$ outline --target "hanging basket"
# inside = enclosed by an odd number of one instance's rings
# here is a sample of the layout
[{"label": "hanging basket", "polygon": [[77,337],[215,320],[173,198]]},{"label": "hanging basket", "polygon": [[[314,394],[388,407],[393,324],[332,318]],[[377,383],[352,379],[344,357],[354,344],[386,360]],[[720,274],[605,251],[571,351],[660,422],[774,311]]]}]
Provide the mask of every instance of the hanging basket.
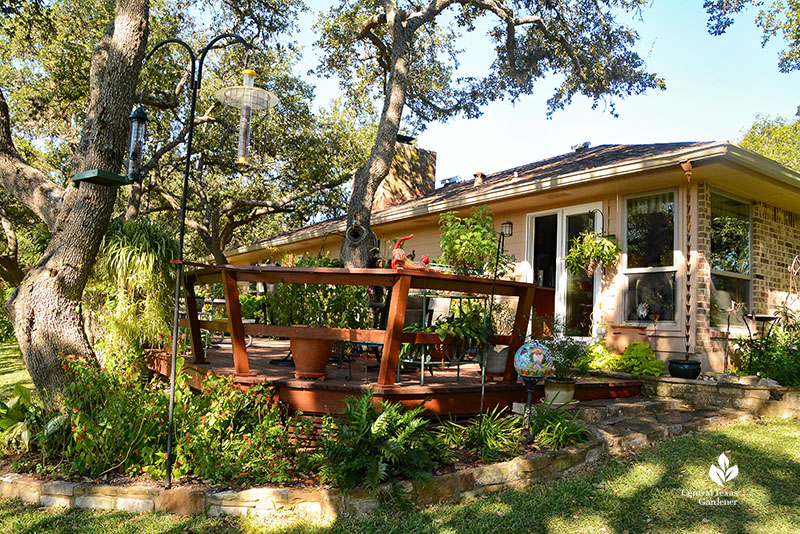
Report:
[{"label": "hanging basket", "polygon": [[592,277],[597,268],[600,264],[599,260],[595,259],[596,258],[591,258],[586,265],[584,269],[587,277],[590,278]]}]

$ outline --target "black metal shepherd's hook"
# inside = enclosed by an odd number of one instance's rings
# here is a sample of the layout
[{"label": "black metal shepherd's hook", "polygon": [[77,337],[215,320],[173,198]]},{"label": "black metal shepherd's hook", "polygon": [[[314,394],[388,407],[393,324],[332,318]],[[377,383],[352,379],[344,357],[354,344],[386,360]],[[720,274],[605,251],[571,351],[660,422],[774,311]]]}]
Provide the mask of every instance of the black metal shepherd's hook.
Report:
[{"label": "black metal shepherd's hook", "polygon": [[181,282],[183,273],[183,255],[188,187],[191,164],[192,147],[197,94],[201,84],[204,60],[208,52],[220,41],[226,39],[232,40],[228,44],[241,43],[249,50],[253,47],[243,38],[238,35],[230,33],[225,33],[215,37],[200,51],[199,58],[188,44],[182,40],[175,38],[163,40],[156,44],[145,57],[143,62],[147,62],[154,53],[163,46],[174,43],[183,47],[189,55],[191,60],[190,84],[192,93],[189,116],[189,125],[186,144],[185,168],[181,202],[179,240],[176,277],[170,374],[170,391],[168,421],[165,486],[169,488],[171,484],[173,457],[174,409],[177,353],[178,346]]}]

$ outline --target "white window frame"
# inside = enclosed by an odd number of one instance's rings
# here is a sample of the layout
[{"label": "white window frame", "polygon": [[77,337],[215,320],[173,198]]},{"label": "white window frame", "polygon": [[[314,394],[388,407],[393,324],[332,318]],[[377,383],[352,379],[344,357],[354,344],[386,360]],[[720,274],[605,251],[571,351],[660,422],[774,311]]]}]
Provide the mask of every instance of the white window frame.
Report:
[{"label": "white window frame", "polygon": [[[642,321],[628,319],[629,275],[671,272],[675,274],[674,303],[674,320],[659,320],[658,323],[677,327],[679,315],[680,281],[679,283],[680,265],[682,259],[680,235],[680,197],[678,188],[668,188],[627,195],[623,197],[622,210],[622,226],[621,230],[622,236],[622,273],[624,277],[624,285],[625,289],[620,308],[622,322],[629,324],[644,326],[652,325],[654,321]],[[628,200],[658,195],[672,192],[673,198],[673,264],[669,266],[628,268]]]},{"label": "white window frame", "polygon": [[[736,279],[746,280],[749,282],[748,297],[748,308],[744,313],[753,312],[753,245],[752,241],[753,237],[753,201],[715,188],[710,189],[708,200],[709,204],[708,210],[709,218],[709,265],[710,275],[723,276]],[[748,274],[735,273],[712,268],[710,264],[711,244],[713,237],[712,221],[713,217],[711,196],[715,194],[744,204],[748,205]],[[711,328],[724,330],[727,325],[716,325]],[[732,328],[742,328],[742,325],[732,325]],[[710,318],[710,309],[709,311],[709,320]]]},{"label": "white window frame", "polygon": [[[530,213],[526,214],[526,224],[525,255],[528,265],[526,276],[526,282],[535,283],[536,279],[534,271],[534,224],[535,218],[551,215],[556,215],[557,219],[556,229],[557,237],[556,256],[557,256],[555,277],[556,283],[555,291],[554,314],[566,317],[566,296],[567,272],[564,259],[568,246],[566,234],[567,230],[566,221],[567,216],[586,213],[592,210],[599,210],[594,212],[594,228],[596,232],[600,226],[603,203],[598,201],[589,203]],[[593,279],[593,302],[592,317],[599,317],[600,311],[602,277],[596,270]],[[600,326],[597,321],[593,321],[589,337],[578,337],[577,339],[589,340],[593,336],[598,336]]]}]

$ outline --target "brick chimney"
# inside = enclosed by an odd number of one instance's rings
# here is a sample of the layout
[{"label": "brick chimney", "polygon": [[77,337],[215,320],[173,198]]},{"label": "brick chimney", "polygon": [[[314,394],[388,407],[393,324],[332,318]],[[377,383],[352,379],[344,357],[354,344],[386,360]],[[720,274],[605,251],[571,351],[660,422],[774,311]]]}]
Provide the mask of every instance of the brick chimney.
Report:
[{"label": "brick chimney", "polygon": [[436,156],[435,152],[418,148],[410,144],[413,139],[405,136],[398,136],[392,168],[377,190],[372,209],[379,210],[409,200],[427,195],[435,189],[435,178]]}]

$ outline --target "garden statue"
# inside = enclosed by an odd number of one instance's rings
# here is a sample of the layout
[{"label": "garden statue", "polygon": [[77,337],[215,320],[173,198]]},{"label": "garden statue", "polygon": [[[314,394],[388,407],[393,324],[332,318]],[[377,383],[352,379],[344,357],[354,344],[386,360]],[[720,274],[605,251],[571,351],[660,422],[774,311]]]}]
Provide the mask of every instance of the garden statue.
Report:
[{"label": "garden statue", "polygon": [[409,259],[405,251],[401,247],[402,242],[414,237],[414,234],[399,239],[393,249],[392,256],[391,267],[396,269],[399,268],[415,270],[430,270],[429,263],[429,255],[424,255],[419,262]]}]

